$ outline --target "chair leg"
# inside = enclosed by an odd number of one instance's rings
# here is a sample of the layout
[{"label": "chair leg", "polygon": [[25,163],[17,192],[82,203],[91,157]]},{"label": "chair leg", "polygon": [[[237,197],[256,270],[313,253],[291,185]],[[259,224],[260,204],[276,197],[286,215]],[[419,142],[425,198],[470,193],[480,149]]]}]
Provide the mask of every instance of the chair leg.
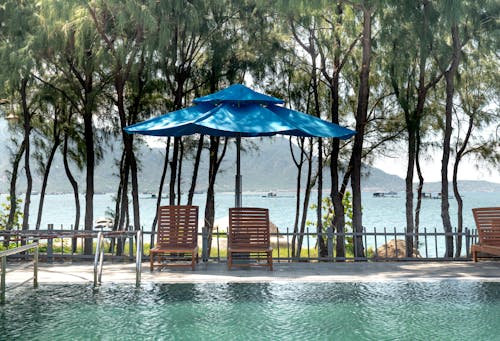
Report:
[{"label": "chair leg", "polygon": [[228,269],[231,270],[232,264],[232,253],[230,252],[228,252]]},{"label": "chair leg", "polygon": [[154,253],[152,252],[150,252],[150,271],[153,272],[154,268]]},{"label": "chair leg", "polygon": [[477,259],[477,251],[474,250],[473,252],[472,250],[473,260],[475,262],[479,261]]},{"label": "chair leg", "polygon": [[273,269],[272,254],[273,253],[268,253],[267,258],[269,266],[269,270],[272,271]]}]

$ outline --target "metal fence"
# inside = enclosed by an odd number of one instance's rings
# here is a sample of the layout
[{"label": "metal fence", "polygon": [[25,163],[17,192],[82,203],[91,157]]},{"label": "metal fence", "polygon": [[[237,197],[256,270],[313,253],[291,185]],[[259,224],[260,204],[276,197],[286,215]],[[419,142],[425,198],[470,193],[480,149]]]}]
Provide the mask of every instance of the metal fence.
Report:
[{"label": "metal fence", "polygon": [[[435,229],[429,230],[425,228],[418,234],[414,233],[398,232],[395,228],[391,231],[384,229],[380,231],[375,228],[371,230],[364,229],[360,232],[353,232],[337,233],[330,228],[325,232],[319,234],[306,228],[303,233],[294,233],[288,229],[282,232],[271,233],[271,245],[273,249],[273,259],[278,262],[331,261],[375,261],[408,260],[434,261],[471,260],[470,246],[477,242],[478,237],[477,230],[466,229],[460,233],[456,230],[448,233],[440,232]],[[201,237],[203,241],[202,258],[208,260],[225,261],[227,233],[216,229],[212,236],[212,245],[210,255],[205,254],[207,234],[202,232]],[[407,257],[405,248],[401,244],[407,237],[413,240],[418,237],[418,247],[414,246],[417,252],[415,256]],[[355,257],[355,245],[352,241],[357,238],[361,238],[364,248],[363,257]],[[446,257],[445,252],[446,237],[451,237],[453,241],[454,257]],[[318,235],[326,242],[327,255],[319,256]],[[345,241],[341,246],[344,256],[337,256],[338,240]],[[300,256],[297,252],[298,248],[297,241],[300,236],[303,241]],[[460,256],[455,256],[459,238],[461,239],[461,245]],[[291,248],[295,241],[295,247]]]},{"label": "metal fence", "polygon": [[33,276],[25,281],[14,286],[9,287],[9,291],[22,285],[31,280],[33,280],[33,286],[36,288],[38,285],[38,243],[32,243],[30,244],[0,252],[1,265],[0,284],[0,304],[5,304],[5,294],[7,290],[6,282],[7,266],[7,257],[13,255],[34,250],[33,257],[33,263],[25,264],[24,268],[33,264]]},{"label": "metal fence", "polygon": [[[448,233],[425,229],[418,234],[419,244],[417,249],[419,254],[415,257],[407,257],[404,247],[400,243],[408,237],[414,239],[418,236],[414,233],[409,234],[392,229],[378,230],[374,228],[370,230],[364,229],[361,233],[350,232],[340,233],[334,232],[330,229],[319,235],[325,242],[327,251],[325,255],[320,256],[318,248],[318,233],[307,228],[303,233],[294,233],[288,229],[284,231],[271,233],[271,245],[273,249],[273,258],[275,262],[342,261],[363,261],[414,260],[430,261],[471,260],[470,246],[478,241],[477,230],[466,229],[462,232],[455,231]],[[46,230],[31,231],[0,231],[0,244],[7,238],[12,242],[21,245],[24,239],[39,241],[40,255],[42,261],[51,262],[55,260],[93,260],[99,231],[90,231],[54,230],[52,227]],[[136,261],[137,240],[136,231],[104,232],[105,246],[104,259],[108,261],[119,260]],[[208,254],[208,234],[205,229],[199,235],[200,257],[205,261],[226,262],[227,236],[225,230],[213,230],[210,254]],[[145,261],[149,258],[149,250],[155,239],[155,232],[142,231],[141,247]],[[445,257],[445,245],[446,237],[452,237],[455,251],[459,237],[463,240],[459,257]],[[354,257],[355,245],[352,240],[357,238],[361,239],[364,247],[363,257]],[[92,255],[84,255],[83,243],[91,238],[94,246]],[[345,256],[341,257],[337,255],[337,240],[346,241],[340,246]],[[297,251],[297,241],[300,237],[303,241],[300,255],[293,254],[293,250]],[[20,258],[26,255],[15,255]],[[292,246],[295,239],[295,247]]]},{"label": "metal fence", "polygon": [[[0,245],[7,241],[12,246],[18,247],[22,245],[35,242],[39,242],[39,248],[40,260],[49,263],[59,260],[86,261],[94,261],[96,251],[98,248],[98,234],[102,232],[104,239],[103,248],[103,253],[106,260],[136,261],[136,255],[137,245],[136,241],[138,237],[136,231],[96,231],[53,229],[51,224],[47,230],[22,230],[0,231]],[[92,243],[92,254],[85,254],[84,249],[84,244],[88,242]],[[24,253],[9,257],[21,259],[31,257]],[[143,245],[141,237],[141,246]]]}]

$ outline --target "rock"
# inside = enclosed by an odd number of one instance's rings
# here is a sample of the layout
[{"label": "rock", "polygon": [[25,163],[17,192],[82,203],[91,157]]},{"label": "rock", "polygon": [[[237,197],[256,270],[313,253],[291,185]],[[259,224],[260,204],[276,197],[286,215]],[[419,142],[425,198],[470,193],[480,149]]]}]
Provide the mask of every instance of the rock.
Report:
[{"label": "rock", "polygon": [[[388,243],[381,246],[377,249],[376,258],[406,258],[406,241],[398,239],[396,240],[392,239]],[[412,257],[417,258],[422,258],[418,250],[413,247],[413,252]]]}]

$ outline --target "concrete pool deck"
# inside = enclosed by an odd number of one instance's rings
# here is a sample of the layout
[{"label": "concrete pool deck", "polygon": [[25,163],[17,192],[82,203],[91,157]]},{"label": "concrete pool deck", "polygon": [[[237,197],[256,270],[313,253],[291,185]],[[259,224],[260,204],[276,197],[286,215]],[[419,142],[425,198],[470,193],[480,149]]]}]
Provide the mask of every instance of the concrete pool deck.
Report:
[{"label": "concrete pool deck", "polygon": [[[450,279],[500,282],[500,261],[465,262],[410,262],[403,262],[315,263],[273,263],[274,270],[270,271],[265,268],[239,268],[228,271],[226,263],[199,263],[194,272],[189,268],[165,268],[161,271],[150,272],[149,263],[143,263],[140,283],[215,283],[238,282],[347,282],[418,281],[446,280]],[[39,285],[56,284],[92,284],[94,276],[93,263],[55,263],[51,264],[41,263],[39,267],[38,279]],[[102,285],[117,283],[135,283],[136,276],[134,263],[104,263],[102,278]],[[7,287],[28,280],[33,274],[33,267],[21,269],[17,264],[9,264],[6,279]]]}]

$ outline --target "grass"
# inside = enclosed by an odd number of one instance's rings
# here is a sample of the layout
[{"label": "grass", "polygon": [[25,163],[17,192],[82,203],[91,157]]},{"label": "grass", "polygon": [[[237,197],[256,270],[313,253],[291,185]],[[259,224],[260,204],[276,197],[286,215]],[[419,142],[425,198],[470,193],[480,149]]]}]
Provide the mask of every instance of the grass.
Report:
[{"label": "grass", "polygon": [[[77,246],[75,252],[72,252],[72,238],[54,238],[52,245],[53,254],[63,254],[67,255],[76,254],[83,254],[83,244],[81,239],[78,240]],[[290,258],[292,254],[291,248],[280,245],[279,250],[277,245],[273,245],[273,258]],[[308,249],[303,247],[299,258],[305,259],[312,258],[318,258],[318,249],[314,247]],[[227,258],[227,250],[222,244],[219,250],[215,247],[211,248],[210,258]],[[130,255],[130,243],[126,239],[123,245],[123,255]],[[39,242],[39,251],[42,253],[46,253],[48,249],[48,245],[47,241]],[[143,255],[149,256],[150,243],[144,242],[143,245]],[[104,240],[105,253],[109,254],[110,242],[109,238]],[[352,248],[346,247],[346,258],[352,258],[353,256]],[[367,258],[373,258],[374,254],[374,250],[371,248],[367,248]],[[9,249],[19,246],[15,243],[11,243]],[[7,249],[0,243],[0,252]],[[93,252],[95,253],[97,243],[93,242]],[[134,256],[136,252],[135,243],[132,249]],[[201,256],[201,246],[198,254]],[[214,239],[214,245],[217,245],[215,241],[216,236]],[[220,239],[225,239],[224,237],[219,236]]]}]

